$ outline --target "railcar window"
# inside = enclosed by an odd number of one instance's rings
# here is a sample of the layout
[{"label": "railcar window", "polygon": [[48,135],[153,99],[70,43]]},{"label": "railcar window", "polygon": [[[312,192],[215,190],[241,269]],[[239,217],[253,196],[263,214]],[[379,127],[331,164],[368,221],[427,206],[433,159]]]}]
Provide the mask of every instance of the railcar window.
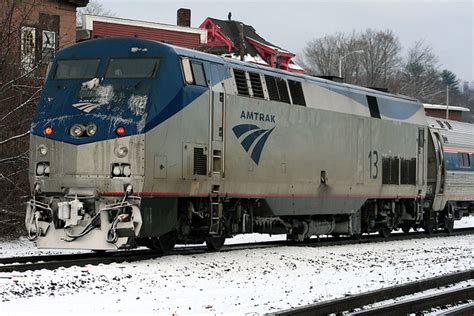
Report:
[{"label": "railcar window", "polygon": [[469,168],[471,164],[470,159],[470,155],[467,153],[458,153],[458,159],[460,167],[465,168]]},{"label": "railcar window", "polygon": [[196,85],[203,86],[207,86],[207,83],[203,66],[203,64],[199,62],[193,61],[191,61],[191,67],[194,79],[194,84]]},{"label": "railcar window", "polygon": [[261,80],[260,75],[257,73],[248,72],[251,84],[251,86],[253,94],[254,97],[263,98],[264,98],[264,95]]},{"label": "railcar window", "polygon": [[381,118],[378,103],[377,98],[373,96],[367,96],[367,99],[370,113],[372,118]]},{"label": "railcar window", "polygon": [[105,78],[112,79],[141,79],[154,78],[158,70],[159,64],[159,59],[145,58],[123,58],[117,59],[113,58],[109,60],[109,64],[106,71]]},{"label": "railcar window", "polygon": [[277,82],[278,90],[280,98],[280,101],[283,102],[290,103],[290,99],[288,89],[286,82],[286,80],[281,78],[276,78]]},{"label": "railcar window", "polygon": [[249,90],[246,77],[244,71],[236,69],[233,69],[235,82],[237,87],[237,91],[239,95],[249,96]]},{"label": "railcar window", "polygon": [[84,59],[80,60],[58,60],[57,65],[53,78],[57,80],[80,79],[93,79],[96,75],[97,71],[100,61],[99,59]]},{"label": "railcar window", "polygon": [[269,95],[270,100],[278,101],[280,100],[278,90],[277,84],[276,82],[276,78],[273,77],[268,75],[265,75],[265,80],[267,88]]},{"label": "railcar window", "polygon": [[294,104],[305,106],[306,105],[303,91],[301,82],[296,81],[288,80],[288,82],[293,103]]}]

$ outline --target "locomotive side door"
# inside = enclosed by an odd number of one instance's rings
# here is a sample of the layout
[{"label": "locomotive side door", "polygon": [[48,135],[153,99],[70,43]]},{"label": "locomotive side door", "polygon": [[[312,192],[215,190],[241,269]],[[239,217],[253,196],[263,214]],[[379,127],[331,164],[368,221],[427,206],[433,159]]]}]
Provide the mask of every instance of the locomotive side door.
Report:
[{"label": "locomotive side door", "polygon": [[420,127],[419,129],[418,127],[418,134],[417,143],[418,147],[417,152],[417,185],[420,186],[424,186],[425,182],[425,152],[426,134],[425,129],[424,127]]},{"label": "locomotive side door", "polygon": [[[219,73],[222,72],[223,65],[211,63],[210,66],[212,80],[209,83],[210,92],[209,105],[209,131],[210,149],[211,147],[210,156],[209,167],[211,177],[215,176],[220,177],[224,177],[225,139],[225,90],[222,82],[220,82],[222,79]],[[215,83],[213,86],[211,82]]]}]

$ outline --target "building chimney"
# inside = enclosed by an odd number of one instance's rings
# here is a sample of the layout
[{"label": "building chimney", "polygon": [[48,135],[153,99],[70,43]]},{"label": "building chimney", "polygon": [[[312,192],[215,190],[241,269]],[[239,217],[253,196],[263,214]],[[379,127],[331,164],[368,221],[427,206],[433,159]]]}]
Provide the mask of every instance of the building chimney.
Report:
[{"label": "building chimney", "polygon": [[178,26],[189,27],[191,26],[191,9],[181,8],[177,10],[177,24]]}]

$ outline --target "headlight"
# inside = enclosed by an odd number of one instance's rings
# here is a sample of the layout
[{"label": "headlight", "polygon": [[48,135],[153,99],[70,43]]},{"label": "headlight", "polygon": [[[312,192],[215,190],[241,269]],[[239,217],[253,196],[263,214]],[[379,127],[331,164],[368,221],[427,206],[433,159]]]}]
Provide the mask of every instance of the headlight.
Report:
[{"label": "headlight", "polygon": [[114,150],[117,157],[121,158],[125,157],[128,153],[128,148],[125,146],[119,146],[114,149],[116,150]]},{"label": "headlight", "polygon": [[131,174],[131,166],[129,165],[123,165],[123,175],[127,177],[129,177]]},{"label": "headlight", "polygon": [[50,174],[50,166],[49,162],[40,162],[36,164],[36,176],[44,176],[48,177]]},{"label": "headlight", "polygon": [[114,165],[113,168],[112,172],[114,176],[118,176],[121,175],[121,169],[119,165]]},{"label": "headlight", "polygon": [[41,176],[45,174],[44,173],[45,168],[43,164],[42,163],[38,163],[36,167],[36,174],[37,176]]},{"label": "headlight", "polygon": [[81,137],[83,134],[85,130],[85,127],[83,125],[79,124],[75,124],[71,127],[70,131],[70,135],[74,137]]},{"label": "headlight", "polygon": [[45,156],[48,152],[48,148],[44,145],[40,145],[38,148],[38,152],[43,156]]},{"label": "headlight", "polygon": [[88,136],[92,136],[95,135],[97,128],[98,127],[94,124],[89,124],[86,128],[86,132]]}]

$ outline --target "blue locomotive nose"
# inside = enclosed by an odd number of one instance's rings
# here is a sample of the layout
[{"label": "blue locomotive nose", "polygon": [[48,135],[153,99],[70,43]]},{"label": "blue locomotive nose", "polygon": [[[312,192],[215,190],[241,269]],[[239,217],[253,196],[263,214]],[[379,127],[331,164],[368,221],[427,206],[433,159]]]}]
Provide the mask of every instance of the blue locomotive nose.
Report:
[{"label": "blue locomotive nose", "polygon": [[36,114],[32,128],[33,134],[46,136],[52,139],[74,144],[81,144],[113,138],[141,133],[145,126],[146,114],[151,88],[151,81],[142,79],[134,79],[120,80],[97,78],[86,80],[78,80],[58,81],[55,90],[54,98],[46,95],[42,97],[40,110]]}]

